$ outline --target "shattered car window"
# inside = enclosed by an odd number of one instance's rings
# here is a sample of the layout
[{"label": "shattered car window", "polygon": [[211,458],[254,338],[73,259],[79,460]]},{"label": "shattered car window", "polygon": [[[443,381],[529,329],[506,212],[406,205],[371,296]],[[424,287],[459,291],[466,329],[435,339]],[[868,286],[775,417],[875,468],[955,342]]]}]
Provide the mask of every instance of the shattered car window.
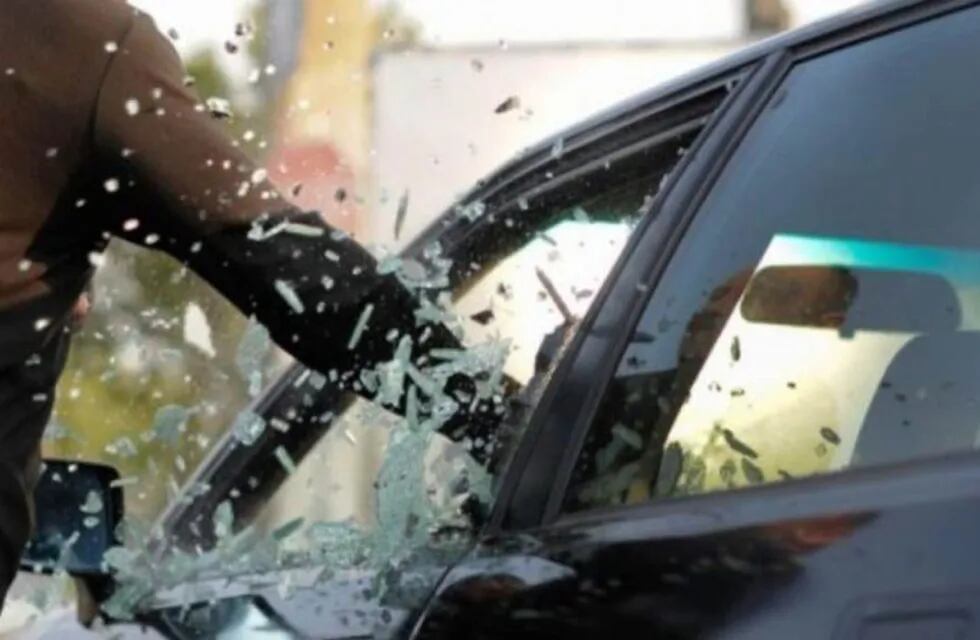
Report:
[{"label": "shattered car window", "polygon": [[[536,374],[535,361],[547,336],[573,327],[585,313],[628,238],[650,189],[646,179],[612,187],[608,192],[543,217],[539,230],[529,234],[513,251],[486,262],[486,267],[457,288],[455,295],[437,297],[440,316],[461,329],[467,353],[432,353],[433,357],[459,362],[473,370],[490,367],[498,380],[493,385],[509,385],[512,394],[527,386]],[[404,419],[366,400],[356,399],[334,420],[329,431],[296,468],[255,520],[258,527],[268,533],[302,518],[304,530],[291,537],[287,546],[294,550],[307,550],[323,544],[338,527],[351,532],[381,531],[391,538],[392,551],[418,535],[415,544],[425,543],[434,532],[414,524],[410,531],[392,521],[389,504],[405,508],[414,499],[440,506],[439,526],[465,529],[470,525],[458,514],[459,501],[475,494],[489,505],[492,481],[487,470],[469,452],[490,447],[489,434],[471,434],[456,440],[435,433],[429,442],[406,440]],[[405,461],[421,461],[422,470],[406,478]],[[586,263],[577,258],[586,250],[594,258]],[[497,234],[508,233],[504,222]]]},{"label": "shattered car window", "polygon": [[[185,585],[184,598],[206,598],[200,582],[216,575],[232,577],[253,590],[266,582],[270,571],[318,566],[322,583],[348,570],[368,571],[375,578],[361,596],[363,605],[423,591],[433,576],[417,567],[436,566],[464,550],[473,529],[465,506],[474,500],[486,507],[492,500],[493,477],[488,465],[496,446],[494,434],[478,424],[464,425],[450,437],[438,433],[455,403],[445,391],[448,378],[459,373],[474,381],[473,403],[518,393],[552,363],[541,360],[544,343],[553,335],[567,340],[588,308],[656,188],[646,179],[619,181],[611,174],[602,192],[543,213],[536,228],[512,231],[504,220],[490,232],[499,235],[518,234],[507,252],[490,257],[454,291],[449,289],[445,271],[451,263],[436,244],[426,250],[428,267],[379,252],[378,272],[396,272],[424,301],[415,316],[419,324],[440,323],[452,328],[463,338],[464,350],[432,349],[421,362],[411,338],[400,338],[392,360],[359,372],[358,381],[375,399],[351,398],[312,418],[322,436],[311,449],[294,454],[281,444],[270,451],[263,464],[277,469],[284,482],[254,513],[237,513],[236,500],[245,492],[260,488],[261,479],[249,477],[212,511],[190,526],[201,533],[173,547],[149,521],[129,514],[119,532],[124,543],[106,556],[119,585],[105,607],[112,615],[126,620],[160,590]],[[247,452],[271,434],[312,428],[300,420],[337,379],[306,370],[287,386],[300,391],[298,404],[273,417],[246,406],[227,421],[232,445]],[[269,377],[268,360],[274,355],[268,332],[252,320],[245,322],[233,352],[234,381],[243,397],[257,399]],[[178,442],[195,410],[176,404],[163,406],[154,414],[153,441]],[[180,489],[172,483],[177,505],[208,496],[211,483],[200,479]],[[351,335],[349,349],[356,349],[360,331],[374,309],[366,305]],[[404,415],[391,411],[390,402],[406,396]],[[586,263],[577,258],[584,250],[595,258]]]},{"label": "shattered car window", "polygon": [[[978,443],[976,362],[980,324],[980,230],[975,212],[979,203],[972,167],[980,160],[972,105],[980,99],[980,91],[964,67],[949,63],[962,54],[957,45],[927,46],[936,37],[952,44],[960,30],[976,28],[976,11],[955,20],[940,19],[796,66],[730,162],[674,256],[632,334],[579,455],[564,507],[571,511],[733,489],[974,450]],[[924,81],[915,88],[885,78],[897,51],[905,52],[905,71]]]}]

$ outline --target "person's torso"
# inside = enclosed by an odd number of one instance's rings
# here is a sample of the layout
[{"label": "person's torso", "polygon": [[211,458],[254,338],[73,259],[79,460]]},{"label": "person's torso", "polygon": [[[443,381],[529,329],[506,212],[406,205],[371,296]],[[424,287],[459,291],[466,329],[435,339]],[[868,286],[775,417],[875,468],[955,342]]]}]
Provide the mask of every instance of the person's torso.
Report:
[{"label": "person's torso", "polygon": [[0,359],[7,363],[14,354],[4,348],[32,342],[60,324],[89,276],[88,253],[97,246],[101,238],[96,211],[87,210],[78,185],[90,170],[92,121],[102,77],[129,24],[129,7],[119,0],[4,0],[0,16]]}]

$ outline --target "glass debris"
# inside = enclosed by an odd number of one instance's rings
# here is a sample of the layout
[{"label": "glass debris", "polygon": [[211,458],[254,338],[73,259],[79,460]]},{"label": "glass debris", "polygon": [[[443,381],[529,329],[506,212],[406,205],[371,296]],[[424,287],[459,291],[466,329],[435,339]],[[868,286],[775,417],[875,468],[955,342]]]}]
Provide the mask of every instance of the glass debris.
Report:
[{"label": "glass debris", "polygon": [[86,440],[69,428],[55,421],[51,421],[45,429],[43,438],[48,441],[73,440],[83,444]]},{"label": "glass debris", "polygon": [[126,476],[114,480],[110,482],[110,487],[115,488],[121,488],[133,486],[140,482],[140,478],[137,476]]},{"label": "glass debris", "polygon": [[367,327],[374,310],[374,304],[366,304],[355,326],[347,346],[349,350],[354,350],[360,341],[363,334]]},{"label": "glass debris", "polygon": [[103,509],[103,502],[98,492],[93,490],[93,491],[88,492],[84,503],[78,508],[82,513],[89,514],[99,514]]},{"label": "glass debris", "polygon": [[232,425],[232,431],[239,442],[245,446],[249,446],[255,443],[261,436],[264,432],[266,427],[266,421],[260,416],[250,411],[245,411],[239,414]]},{"label": "glass debris", "polygon": [[508,97],[496,106],[494,110],[495,114],[501,114],[521,108],[521,101],[519,97],[514,95]]},{"label": "glass debris", "polygon": [[123,436],[106,445],[105,449],[108,454],[124,458],[128,458],[138,454],[138,450],[136,446],[129,437]]},{"label": "glass debris", "polygon": [[150,433],[158,440],[175,447],[179,442],[186,425],[191,415],[191,410],[185,407],[177,405],[167,405],[157,410]]},{"label": "glass debris", "polygon": [[216,353],[211,336],[211,328],[206,315],[201,307],[196,302],[191,302],[185,307],[183,327],[183,336],[186,343],[195,347],[209,357],[214,357]]},{"label": "glass debris", "polygon": [[[427,459],[441,426],[459,404],[501,398],[504,377],[503,365],[511,348],[509,341],[496,339],[464,349],[427,351],[424,339],[418,344],[396,332],[388,337],[396,347],[392,359],[367,372],[355,372],[350,379],[361,380],[375,391],[373,410],[405,401],[406,416],[390,429],[378,476],[373,515],[379,526],[368,531],[353,521],[313,522],[296,517],[267,532],[237,521],[231,501],[221,502],[210,519],[215,542],[192,550],[169,549],[163,554],[148,551],[157,532],[133,526],[125,538],[129,547],[112,548],[105,561],[117,574],[119,586],[104,609],[122,620],[132,618],[143,602],[164,587],[187,584],[207,575],[240,575],[275,571],[312,559],[324,566],[324,576],[352,567],[376,570],[378,578],[371,588],[371,598],[393,593],[401,582],[402,569],[433,551],[433,533],[445,525],[462,531],[469,526],[460,509],[463,501],[472,495],[488,501],[493,479],[471,459],[464,445],[452,446],[432,464]],[[438,244],[431,244],[419,259],[381,258],[378,271],[396,276],[406,287],[421,294],[423,303],[415,318],[418,324],[443,323],[459,333],[463,324],[453,311],[448,285],[452,264]],[[247,385],[249,396],[256,397],[263,385],[262,370],[272,346],[268,332],[252,319],[235,350],[235,367]],[[269,426],[281,432],[305,427],[309,419],[279,408],[267,419],[251,411],[243,411],[232,421],[231,432],[241,446],[255,445]],[[154,441],[171,442],[184,430],[192,414],[202,421],[209,415],[204,402],[190,409],[169,404],[157,411],[151,431]],[[185,341],[212,355],[211,328],[201,306],[185,308],[183,325]],[[248,229],[248,238],[258,242],[281,233],[318,238],[324,232],[318,227],[296,223],[273,223],[266,217]],[[346,372],[305,373],[294,382],[295,393],[313,395]],[[359,345],[376,309],[365,305],[347,343],[352,350]],[[302,314],[305,306],[291,283],[277,280],[274,287],[291,309]],[[475,390],[457,399],[446,391],[447,381],[458,374],[472,378]],[[179,491],[176,478],[167,478],[173,493],[185,500],[206,494],[208,486],[194,484]],[[281,445],[270,455],[289,475],[297,472],[297,463]],[[463,220],[475,221],[486,215],[486,206],[476,201],[456,211]],[[395,220],[395,236],[400,236],[409,207],[409,191],[400,199]],[[338,284],[327,274],[310,274],[309,284],[335,288]],[[113,454],[137,455],[132,440],[114,442]],[[353,445],[360,445],[351,430],[340,424],[340,435]],[[145,478],[133,475],[119,481],[121,486],[136,486]],[[146,476],[166,477],[170,459]],[[619,447],[629,447],[630,435],[615,438]],[[492,306],[476,319],[493,320]],[[339,255],[327,249],[326,259],[339,262]],[[249,489],[241,486],[229,495],[247,495]],[[329,410],[319,418],[323,423],[335,419]],[[472,445],[485,448],[491,444],[482,439]],[[431,491],[433,477],[443,491]],[[297,557],[295,546],[310,547]],[[253,488],[259,483],[254,477],[248,485]],[[209,529],[206,517],[200,530]],[[235,181],[228,195],[234,198]],[[620,485],[629,479],[621,473]]]},{"label": "glass debris", "polygon": [[253,222],[249,230],[246,235],[248,239],[259,242],[264,241],[282,232],[286,226],[287,222],[280,222],[268,228],[263,227],[264,221],[262,217]]},{"label": "glass debris", "polygon": [[[252,525],[236,530],[235,514],[229,501],[222,502],[211,517],[216,543],[211,547],[190,552],[173,549],[161,557],[146,552],[151,534],[144,528],[126,532],[128,547],[113,548],[105,559],[117,574],[119,586],[104,609],[118,619],[131,619],[141,604],[161,589],[190,583],[202,576],[262,575],[289,566],[323,566],[320,576],[324,580],[345,569],[358,567],[370,570],[377,576],[364,596],[369,599],[405,597],[407,568],[439,553],[459,553],[464,537],[450,536],[435,546],[433,533],[445,526],[460,532],[468,526],[459,507],[469,494],[488,501],[492,484],[490,476],[466,455],[462,445],[452,446],[430,466],[425,459],[436,431],[451,411],[441,409],[454,403],[443,390],[449,374],[466,371],[485,384],[482,394],[499,394],[503,360],[508,347],[503,341],[479,345],[477,349],[435,351],[428,365],[414,365],[412,339],[402,336],[392,360],[376,369],[379,399],[406,395],[406,416],[391,433],[377,481],[376,516],[379,527],[366,532],[353,522],[309,522],[295,517],[263,536]],[[235,422],[236,437],[253,443],[266,427],[260,416],[246,412]],[[280,446],[274,456],[289,473],[296,465]],[[434,474],[443,490],[438,496],[428,489],[426,474]],[[302,539],[307,550],[296,556],[295,541]],[[312,374],[297,380],[299,388],[314,378]],[[188,593],[187,598],[201,600],[205,594]],[[287,598],[294,591],[289,585],[283,589]],[[423,580],[417,587],[424,592],[428,583]],[[343,434],[353,442],[353,436],[345,429]],[[283,579],[269,584],[283,584]]]},{"label": "glass debris", "polygon": [[220,119],[231,118],[233,114],[230,101],[226,99],[216,97],[212,97],[205,100],[205,105],[210,114],[214,117]]},{"label": "glass debris", "polygon": [[721,432],[728,446],[733,450],[749,458],[758,458],[758,454],[754,449],[744,442],[737,438],[731,430],[727,429],[723,429]]},{"label": "glass debris", "polygon": [[402,195],[399,201],[395,219],[394,230],[394,237],[396,240],[400,238],[401,233],[408,211],[410,196],[410,191],[406,190]]},{"label": "glass debris", "polygon": [[257,396],[263,388],[263,366],[272,346],[271,338],[267,329],[252,317],[247,325],[236,351],[235,360],[236,367],[248,386],[248,392],[251,397]]},{"label": "glass debris", "polygon": [[378,365],[377,372],[379,383],[376,400],[383,405],[396,406],[404,395],[404,385],[411,359],[412,349],[412,339],[408,336],[404,336],[400,340],[395,352],[394,357],[391,361]]},{"label": "glass debris", "polygon": [[274,450],[274,454],[277,460],[286,472],[286,473],[291,475],[296,472],[297,468],[295,463],[285,448],[280,445]]},{"label": "glass debris", "polygon": [[561,158],[564,155],[565,143],[563,138],[558,138],[553,145],[551,149],[551,157],[556,160]]},{"label": "glass debris", "polygon": [[743,457],[741,460],[741,468],[747,482],[751,484],[760,484],[765,482],[765,476],[762,470],[749,459]]},{"label": "glass debris", "polygon": [[287,222],[284,226],[284,232],[306,237],[319,237],[324,235],[324,228],[298,223]]},{"label": "glass debris", "polygon": [[486,205],[480,201],[475,201],[462,205],[458,205],[455,210],[458,216],[473,223],[485,214],[486,210]]},{"label": "glass debris", "polygon": [[479,324],[485,326],[491,323],[495,318],[492,307],[471,315],[470,319]]},{"label": "glass debris", "polygon": [[821,437],[829,443],[833,445],[838,445],[841,443],[841,439],[839,435],[836,431],[829,427],[822,427],[820,430]]},{"label": "glass debris", "polygon": [[305,308],[301,300],[291,284],[282,280],[275,280],[274,285],[276,290],[293,311],[299,314],[304,313]]},{"label": "glass debris", "polygon": [[304,518],[299,517],[292,520],[274,530],[272,534],[272,539],[278,542],[281,542],[289,538],[302,529],[305,522]]}]

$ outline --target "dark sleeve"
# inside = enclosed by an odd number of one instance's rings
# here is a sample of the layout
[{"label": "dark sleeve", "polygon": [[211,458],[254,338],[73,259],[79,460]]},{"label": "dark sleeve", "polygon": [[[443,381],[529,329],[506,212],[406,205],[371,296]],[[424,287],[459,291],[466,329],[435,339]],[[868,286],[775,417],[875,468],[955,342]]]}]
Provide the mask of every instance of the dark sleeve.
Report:
[{"label": "dark sleeve", "polygon": [[[244,312],[253,315],[269,329],[274,340],[307,366],[323,372],[350,372],[391,358],[398,339],[391,340],[394,332],[414,334],[416,342],[429,335],[429,346],[455,346],[451,332],[435,326],[428,333],[415,325],[416,299],[392,276],[380,276],[373,257],[354,241],[326,225],[318,215],[298,211],[283,200],[263,174],[230,139],[222,124],[201,107],[197,98],[184,84],[184,70],[176,52],[145,15],[137,14],[106,75],[95,115],[94,140],[104,172],[99,179],[105,206],[100,209],[110,233],[167,252],[188,265]],[[355,333],[367,314],[367,323],[355,350],[350,347]],[[280,231],[263,240],[254,239],[260,228],[268,231],[278,227]]]}]

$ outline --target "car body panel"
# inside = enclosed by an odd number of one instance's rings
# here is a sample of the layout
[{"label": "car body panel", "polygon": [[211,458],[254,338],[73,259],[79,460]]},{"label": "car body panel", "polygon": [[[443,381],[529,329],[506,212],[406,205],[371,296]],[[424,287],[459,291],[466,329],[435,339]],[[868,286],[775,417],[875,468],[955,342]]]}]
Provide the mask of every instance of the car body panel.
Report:
[{"label": "car body panel", "polygon": [[[416,638],[593,638],[603,633],[609,637],[718,638],[980,638],[977,614],[980,590],[980,559],[973,549],[980,530],[980,467],[977,455],[969,454],[908,467],[901,475],[887,469],[748,490],[701,499],[678,499],[650,508],[629,508],[571,518],[536,532],[488,540],[446,578],[437,601],[417,631]],[[541,565],[550,566],[550,575],[542,576]]]},{"label": "car body panel", "polygon": [[[245,638],[260,631],[275,633],[282,638],[302,638],[313,637],[332,640],[369,637],[383,629],[395,629],[410,616],[410,606],[407,602],[384,607],[371,595],[376,589],[377,571],[351,570],[324,576],[325,567],[308,567],[259,574],[203,579],[156,593],[147,606],[161,613],[155,626],[179,630],[182,622],[209,636],[238,637]],[[208,602],[206,614],[212,613],[212,608],[224,609],[225,614],[220,616],[201,615],[188,617],[183,611],[189,604]],[[431,584],[441,575],[442,569],[436,567],[434,576],[423,571],[405,577]]]}]

